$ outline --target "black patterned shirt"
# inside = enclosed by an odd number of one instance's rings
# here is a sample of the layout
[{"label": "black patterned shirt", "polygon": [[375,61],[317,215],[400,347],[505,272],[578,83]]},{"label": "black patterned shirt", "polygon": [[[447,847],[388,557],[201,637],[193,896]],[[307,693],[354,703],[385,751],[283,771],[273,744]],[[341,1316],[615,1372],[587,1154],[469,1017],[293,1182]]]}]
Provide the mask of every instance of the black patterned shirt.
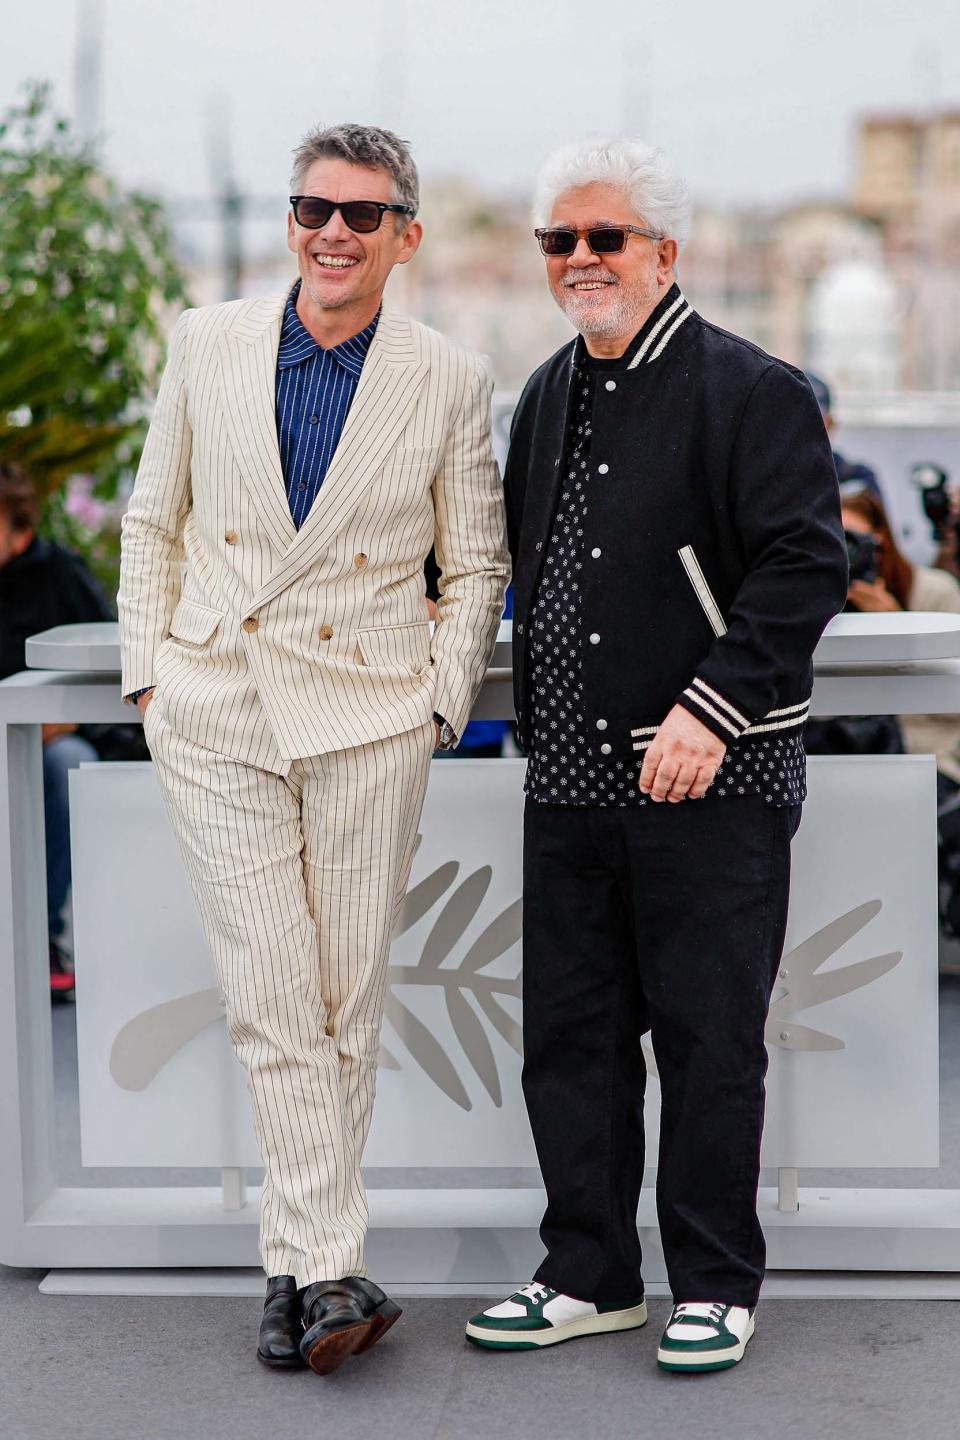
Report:
[{"label": "black patterned shirt", "polygon": [[[562,489],[540,582],[530,615],[529,648],[532,735],[525,785],[529,798],[540,803],[608,807],[626,807],[650,803],[637,787],[643,755],[634,762],[600,760],[587,740],[581,653],[581,611],[584,522],[590,504],[602,504],[602,492],[594,489],[590,464],[593,390],[596,373],[612,363],[587,359],[574,375],[570,417],[564,452]],[[799,732],[783,736],[735,742],[729,746],[706,798],[759,794],[771,805],[799,804],[805,797],[805,756]]]}]

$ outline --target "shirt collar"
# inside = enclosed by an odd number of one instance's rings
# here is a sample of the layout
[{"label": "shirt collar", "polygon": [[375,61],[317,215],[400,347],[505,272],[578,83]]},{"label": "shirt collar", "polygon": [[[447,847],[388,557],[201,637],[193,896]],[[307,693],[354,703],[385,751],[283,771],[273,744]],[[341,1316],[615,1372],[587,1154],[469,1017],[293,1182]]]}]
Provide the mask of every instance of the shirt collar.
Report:
[{"label": "shirt collar", "polygon": [[319,352],[330,356],[355,379],[359,380],[369,347],[375,334],[380,316],[379,311],[370,324],[359,333],[327,351],[310,335],[297,314],[296,303],[300,288],[299,279],[287,297],[281,328],[277,360],[278,371],[298,364]]}]

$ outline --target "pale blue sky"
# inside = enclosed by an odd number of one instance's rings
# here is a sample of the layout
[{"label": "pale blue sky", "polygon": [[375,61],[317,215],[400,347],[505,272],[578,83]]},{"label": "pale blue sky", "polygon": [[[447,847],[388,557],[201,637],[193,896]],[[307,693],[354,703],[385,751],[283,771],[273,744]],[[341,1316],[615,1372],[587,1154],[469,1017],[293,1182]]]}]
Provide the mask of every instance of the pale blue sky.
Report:
[{"label": "pale blue sky", "polygon": [[768,202],[844,191],[851,172],[853,123],[859,112],[960,104],[960,21],[955,0],[831,0],[798,5],[777,0],[694,0],[646,5],[634,0],[312,0],[35,0],[3,0],[0,103],[6,104],[26,77],[51,77],[63,110],[73,111],[76,16],[81,8],[104,13],[100,117],[108,161],[121,178],[167,195],[205,193],[210,183],[209,115],[217,110],[230,115],[236,178],[249,193],[284,195],[291,148],[311,124],[348,118],[387,125],[410,140],[425,178],[459,172],[493,189],[527,190],[542,156],[555,144],[589,133],[630,130],[665,145],[701,200]]}]

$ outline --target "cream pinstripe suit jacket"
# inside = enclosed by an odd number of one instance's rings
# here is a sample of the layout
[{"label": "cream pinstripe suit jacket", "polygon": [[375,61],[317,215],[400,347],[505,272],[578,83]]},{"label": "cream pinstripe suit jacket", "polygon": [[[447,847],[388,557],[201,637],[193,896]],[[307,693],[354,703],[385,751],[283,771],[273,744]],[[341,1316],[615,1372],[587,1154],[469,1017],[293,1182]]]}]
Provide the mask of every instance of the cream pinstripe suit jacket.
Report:
[{"label": "cream pinstripe suit jacket", "polygon": [[[177,324],[137,479],[124,521],[119,602],[124,694],[157,684],[168,721],[177,732],[220,753],[284,774],[292,760],[384,738],[427,722],[436,709],[461,734],[493,649],[507,573],[501,486],[489,435],[490,379],[483,361],[411,319],[383,310],[336,453],[309,515],[297,532],[291,519],[280,463],[275,416],[275,366],[285,295],[186,311]],[[432,543],[442,572],[442,594],[432,639],[425,612],[423,563]]]}]

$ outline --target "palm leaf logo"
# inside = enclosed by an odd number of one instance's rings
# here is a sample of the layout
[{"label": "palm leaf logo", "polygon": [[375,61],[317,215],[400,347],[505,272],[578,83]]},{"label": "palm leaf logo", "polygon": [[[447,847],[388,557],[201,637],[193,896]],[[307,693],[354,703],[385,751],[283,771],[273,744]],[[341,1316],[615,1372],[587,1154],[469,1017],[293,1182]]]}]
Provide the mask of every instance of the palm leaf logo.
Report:
[{"label": "palm leaf logo", "polygon": [[[490,975],[489,968],[521,940],[522,901],[518,898],[490,920],[457,962],[452,958],[483,907],[493,876],[491,866],[482,866],[460,880],[460,863],[452,860],[440,865],[406,893],[393,936],[405,934],[440,906],[414,965],[388,965],[385,1018],[403,1050],[448,1099],[466,1112],[474,1107],[462,1073],[464,1060],[496,1108],[502,1106],[501,1080],[490,1036],[494,1031],[518,1056],[522,1056],[522,1028],[503,1001],[519,1001],[522,977]],[[846,912],[804,940],[783,958],[765,1032],[768,1045],[787,1050],[826,1051],[846,1048],[841,1038],[797,1021],[795,1015],[876,982],[903,960],[901,951],[877,955],[824,971],[823,966],[879,914],[883,903],[877,898]],[[110,1072],[117,1085],[128,1091],[142,1091],[185,1045],[210,1025],[224,1019],[223,998],[214,986],[142,1010],[119,1030],[110,1052]],[[408,986],[441,987],[449,1024],[463,1054],[456,1060],[397,992]],[[378,1061],[384,1069],[402,1070],[402,1061],[384,1043]],[[648,1036],[643,1044],[651,1074],[657,1071]]]},{"label": "palm leaf logo", "polygon": [[[492,879],[492,868],[484,865],[466,877],[448,897],[432,926],[415,966],[389,966],[389,986],[384,1015],[416,1063],[449,1099],[468,1112],[472,1107],[470,1096],[450,1056],[421,1021],[398,996],[396,987],[408,985],[441,986],[449,1022],[468,1062],[495,1106],[502,1107],[502,1093],[495,1055],[483,1023],[482,1015],[516,1052],[522,1055],[521,1028],[500,1002],[499,996],[520,997],[520,975],[505,978],[485,975],[484,971],[519,941],[521,932],[521,901],[515,901],[493,919],[471,945],[457,967],[446,964],[480,910]],[[439,899],[452,885],[459,866],[440,890],[441,867],[409,893],[397,934],[411,928],[410,909],[420,919],[424,913],[419,892],[426,888]],[[390,1068],[401,1068],[392,1053],[382,1046],[380,1060]]]},{"label": "palm leaf logo", "polygon": [[836,1036],[798,1023],[793,1017],[799,1012],[852,992],[873,983],[898,965],[904,956],[902,951],[881,954],[824,972],[821,967],[880,913],[883,901],[875,898],[842,915],[809,937],[784,957],[779,974],[783,992],[776,994],[770,1008],[765,1035],[766,1043],[788,1050],[821,1051],[844,1049],[846,1043]]}]

